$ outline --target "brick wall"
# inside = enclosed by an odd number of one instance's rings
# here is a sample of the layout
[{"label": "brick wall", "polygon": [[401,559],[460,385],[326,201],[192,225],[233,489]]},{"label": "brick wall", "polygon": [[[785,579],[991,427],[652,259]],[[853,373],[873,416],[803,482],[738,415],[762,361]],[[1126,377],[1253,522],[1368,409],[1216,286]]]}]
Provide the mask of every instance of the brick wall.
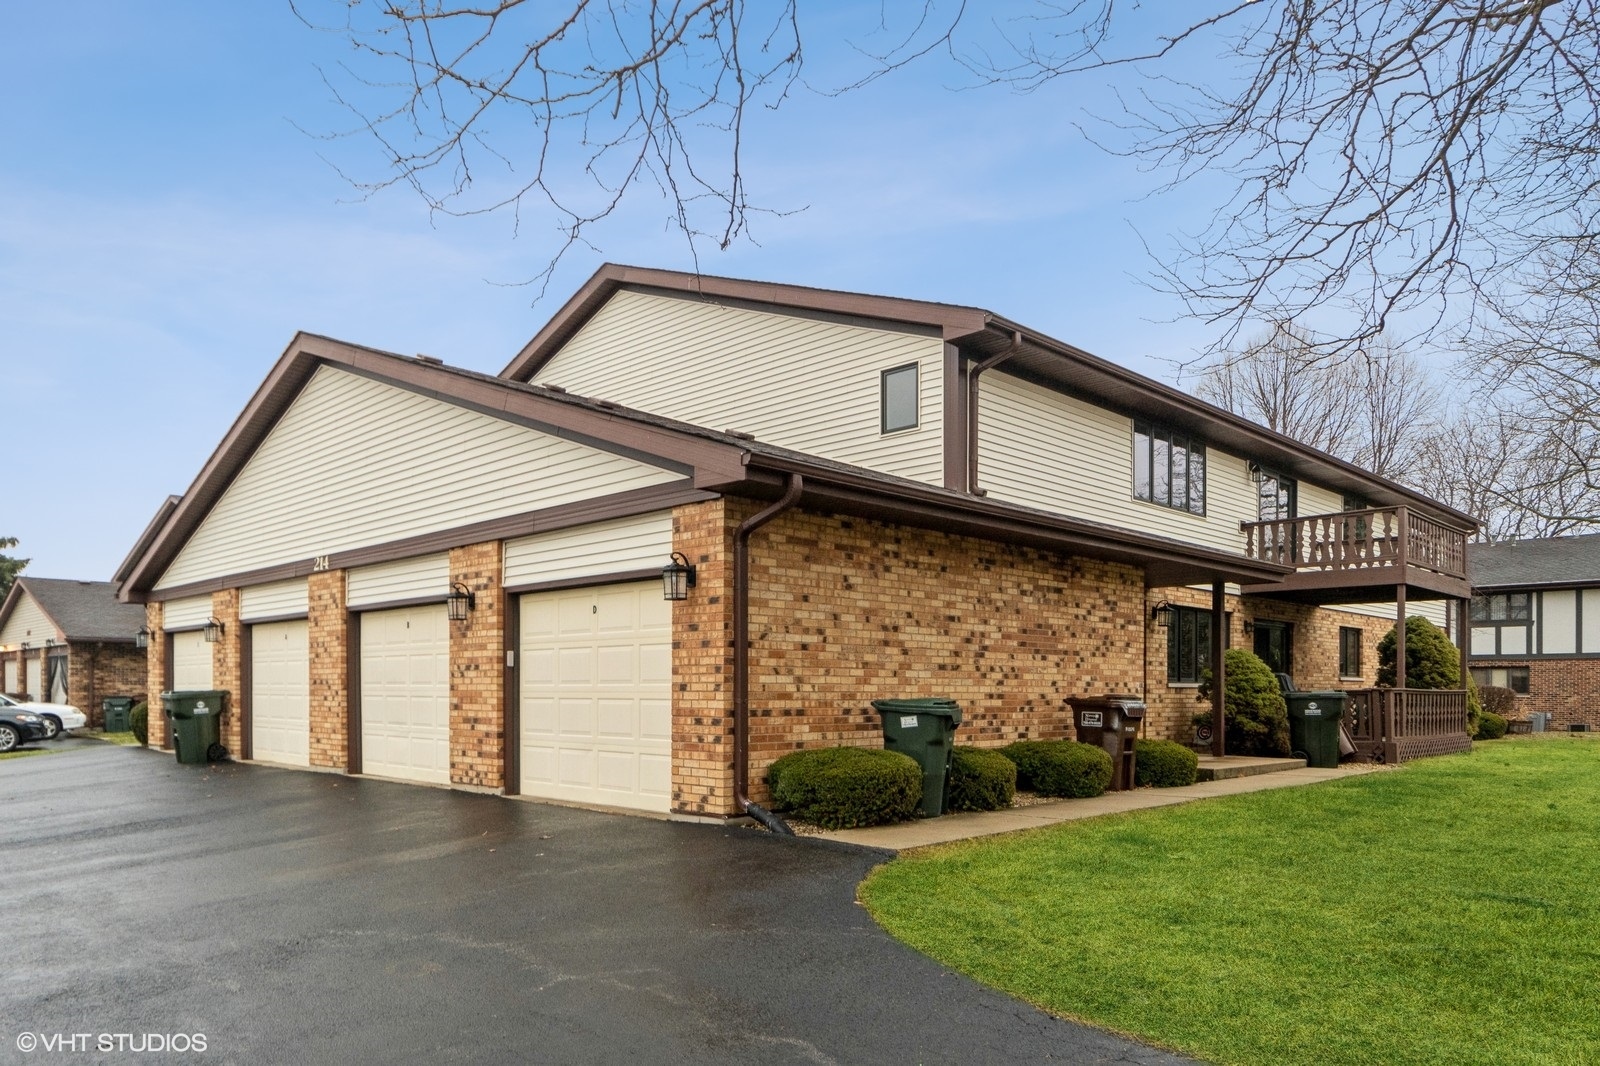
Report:
[{"label": "brick wall", "polygon": [[[759,803],[767,798],[764,769],[792,749],[842,744],[881,745],[881,727],[871,699],[946,695],[959,701],[963,712],[957,743],[995,746],[1019,739],[1069,736],[1071,717],[1063,701],[1078,695],[1141,690],[1143,574],[1135,568],[847,517],[790,512],[757,532],[752,540],[751,653],[751,794]],[[674,612],[674,808],[681,811],[731,813],[731,618],[723,603],[730,583],[732,529],[760,505],[744,501],[713,501],[677,509],[674,546],[701,567],[699,586]]]},{"label": "brick wall", "polygon": [[450,773],[453,783],[493,788],[504,786],[506,605],[501,581],[503,552],[497,540],[450,550],[450,581],[463,583],[475,596],[475,605],[463,622],[449,622],[449,727]]},{"label": "brick wall", "polygon": [[127,643],[76,642],[69,644],[68,685],[69,702],[88,716],[90,727],[101,728],[104,723],[102,703],[105,698],[113,696],[130,696],[138,700],[144,699],[147,688],[147,653]]},{"label": "brick wall", "polygon": [[163,603],[153,602],[146,605],[146,625],[150,632],[147,650],[147,678],[145,700],[147,705],[148,725],[147,741],[150,746],[164,749],[168,747],[167,724],[162,709],[161,694],[168,682],[165,671],[167,636],[163,628]]},{"label": "brick wall", "polygon": [[222,629],[216,642],[212,644],[213,670],[213,689],[227,692],[225,712],[219,724],[222,745],[236,755],[242,751],[243,665],[243,627],[240,623],[241,594],[239,589],[218,590],[212,594],[212,618],[221,623]]},{"label": "brick wall", "polygon": [[[1228,647],[1254,650],[1253,634],[1246,634],[1244,626],[1260,620],[1285,622],[1291,626],[1292,678],[1301,689],[1351,689],[1375,686],[1378,663],[1377,642],[1394,627],[1394,619],[1261,598],[1226,595],[1225,610],[1231,613]],[[1154,624],[1150,611],[1163,600],[1175,605],[1210,610],[1210,592],[1185,587],[1152,589],[1145,594],[1144,626],[1147,643],[1145,736],[1173,739],[1186,743],[1193,739],[1192,715],[1210,707],[1196,699],[1197,686],[1167,682],[1168,629]],[[1362,630],[1361,680],[1343,679],[1339,673],[1339,629],[1348,627]]]},{"label": "brick wall", "polygon": [[1566,732],[1571,724],[1584,723],[1592,730],[1600,730],[1600,659],[1495,659],[1475,657],[1470,660],[1471,667],[1527,667],[1529,672],[1529,694],[1517,697],[1514,717],[1523,718],[1534,712],[1545,712],[1554,715],[1546,729]]},{"label": "brick wall", "polygon": [[311,765],[345,770],[348,765],[348,693],[349,624],[346,603],[345,571],[335,570],[311,574],[308,579],[308,616],[310,687],[310,719],[309,760]]}]

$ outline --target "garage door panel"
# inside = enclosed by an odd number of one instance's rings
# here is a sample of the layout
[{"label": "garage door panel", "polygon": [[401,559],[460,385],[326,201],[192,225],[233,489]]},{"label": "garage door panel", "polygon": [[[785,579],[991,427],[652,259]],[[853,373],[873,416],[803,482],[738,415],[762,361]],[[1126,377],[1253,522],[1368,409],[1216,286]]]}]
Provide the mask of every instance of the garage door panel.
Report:
[{"label": "garage door panel", "polygon": [[303,766],[309,766],[309,642],[307,621],[302,620],[251,626],[251,719],[252,755],[253,759]]},{"label": "garage door panel", "polygon": [[448,705],[448,618],[443,604],[362,613],[360,633],[360,671],[361,761],[363,772],[402,779],[445,784],[449,782]]},{"label": "garage door panel", "polygon": [[660,811],[669,810],[671,769],[670,610],[655,583],[632,584],[528,594],[521,599],[521,789],[530,796]]}]

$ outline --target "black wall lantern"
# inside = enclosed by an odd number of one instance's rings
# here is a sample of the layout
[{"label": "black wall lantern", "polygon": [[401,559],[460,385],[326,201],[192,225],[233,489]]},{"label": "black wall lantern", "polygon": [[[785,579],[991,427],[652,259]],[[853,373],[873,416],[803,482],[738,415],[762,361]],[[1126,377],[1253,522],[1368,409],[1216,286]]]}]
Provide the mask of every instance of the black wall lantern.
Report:
[{"label": "black wall lantern", "polygon": [[149,646],[151,632],[147,626],[141,626],[135,636],[135,646],[139,649],[147,649]]},{"label": "black wall lantern", "polygon": [[220,638],[225,628],[223,624],[214,618],[209,618],[203,630],[204,640],[209,643],[216,643]]},{"label": "black wall lantern", "polygon": [[668,564],[662,568],[663,594],[665,601],[681,601],[687,599],[689,589],[696,585],[696,569],[682,553],[674,552]]},{"label": "black wall lantern", "polygon": [[1152,608],[1151,615],[1156,625],[1164,628],[1170,627],[1173,617],[1173,607],[1168,601],[1162,600]]},{"label": "black wall lantern", "polygon": [[451,589],[446,599],[448,618],[452,621],[465,621],[469,612],[475,609],[475,594],[458,581],[451,584]]}]

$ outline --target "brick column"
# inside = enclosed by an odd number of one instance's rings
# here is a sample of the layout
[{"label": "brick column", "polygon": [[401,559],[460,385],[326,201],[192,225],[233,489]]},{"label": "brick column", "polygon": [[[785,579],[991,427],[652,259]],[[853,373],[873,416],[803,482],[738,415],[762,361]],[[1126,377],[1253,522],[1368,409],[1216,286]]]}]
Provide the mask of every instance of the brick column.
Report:
[{"label": "brick column", "polygon": [[243,631],[240,622],[241,591],[236,589],[215,591],[212,595],[212,617],[223,625],[218,641],[212,645],[214,689],[227,692],[226,713],[221,724],[221,744],[236,756],[242,751],[242,669]]},{"label": "brick column", "polygon": [[349,626],[346,598],[345,571],[337,570],[311,574],[308,579],[308,623],[310,687],[310,719],[309,760],[311,765],[345,770],[348,764],[349,678]]},{"label": "brick column", "polygon": [[696,567],[697,584],[686,600],[672,604],[672,810],[679,813],[724,816],[736,814],[733,797],[732,691],[733,651],[731,578],[733,528],[745,514],[730,515],[723,499],[679,506],[674,511],[674,547]]},{"label": "brick column", "polygon": [[449,729],[450,775],[453,783],[489,788],[503,788],[506,744],[505,669],[506,635],[505,598],[502,592],[503,553],[500,541],[491,541],[450,550],[450,580],[464,585],[475,597],[474,607],[463,622],[449,622]]},{"label": "brick column", "polygon": [[168,682],[165,673],[167,638],[163,629],[164,605],[158,601],[146,604],[146,626],[150,632],[146,656],[147,674],[146,691],[144,697],[147,707],[147,737],[149,745],[164,749],[168,747],[167,724],[163,711],[161,693]]}]

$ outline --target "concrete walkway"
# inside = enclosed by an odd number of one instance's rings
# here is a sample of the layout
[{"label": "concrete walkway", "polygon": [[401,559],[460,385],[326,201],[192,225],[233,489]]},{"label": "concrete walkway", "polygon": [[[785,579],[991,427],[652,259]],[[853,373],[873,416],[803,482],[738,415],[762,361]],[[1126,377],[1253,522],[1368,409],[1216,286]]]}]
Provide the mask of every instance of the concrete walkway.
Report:
[{"label": "concrete walkway", "polygon": [[1298,768],[1228,777],[1175,788],[1148,788],[1112,793],[1089,799],[1063,799],[1003,811],[957,814],[886,826],[821,833],[825,839],[897,852],[949,842],[1043,827],[1063,822],[1149,808],[1162,807],[1216,797],[1317,783],[1374,771],[1374,765],[1347,765],[1332,769],[1307,768],[1302,765]]}]

